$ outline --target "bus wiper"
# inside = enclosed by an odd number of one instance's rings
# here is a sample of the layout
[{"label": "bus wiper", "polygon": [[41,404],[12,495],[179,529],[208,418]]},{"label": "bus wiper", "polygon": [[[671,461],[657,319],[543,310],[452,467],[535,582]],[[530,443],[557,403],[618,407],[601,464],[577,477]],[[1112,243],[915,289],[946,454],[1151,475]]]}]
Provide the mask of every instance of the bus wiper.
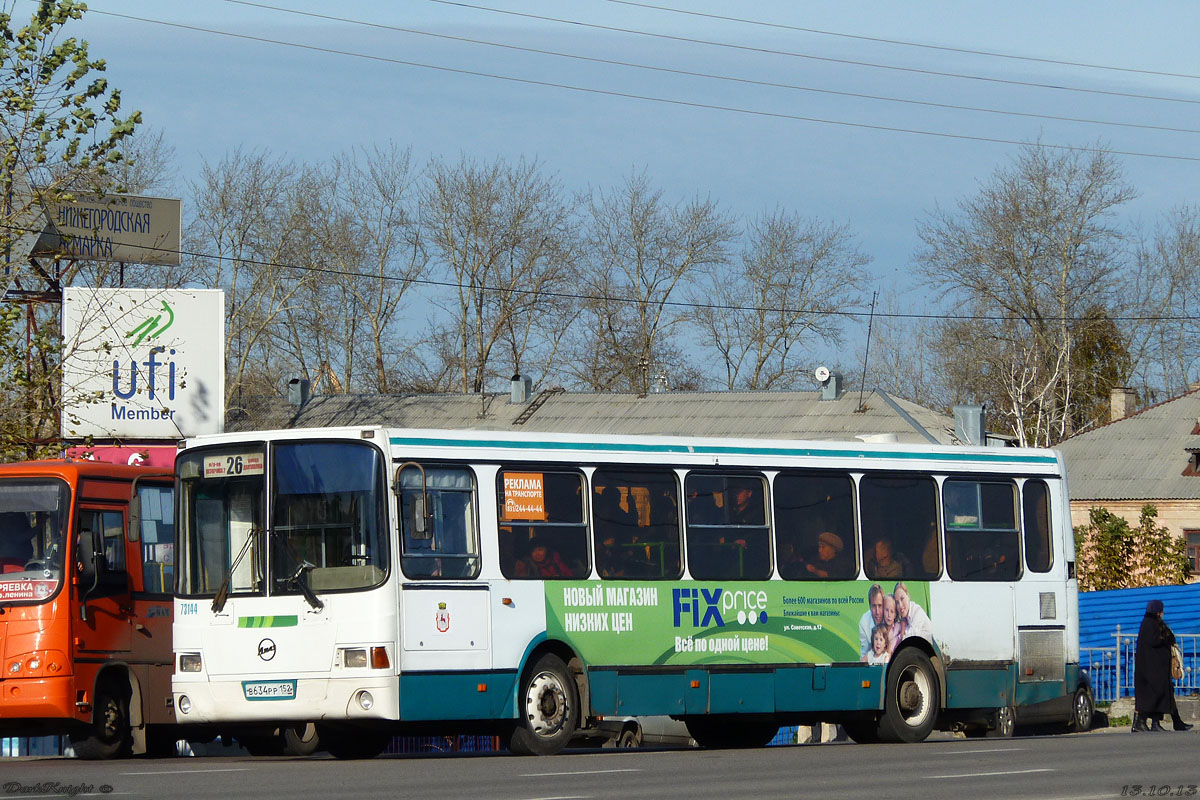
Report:
[{"label": "bus wiper", "polygon": [[211,606],[212,613],[220,613],[223,609],[228,597],[232,575],[248,551],[251,544],[261,531],[261,529],[252,527],[248,532],[244,543],[238,554],[226,572],[221,585],[218,590]]},{"label": "bus wiper", "polygon": [[325,606],[308,585],[307,573],[314,569],[315,565],[306,560],[302,560],[293,574],[283,578],[277,578],[276,583],[281,584],[286,588],[297,588],[312,608],[319,610]]}]

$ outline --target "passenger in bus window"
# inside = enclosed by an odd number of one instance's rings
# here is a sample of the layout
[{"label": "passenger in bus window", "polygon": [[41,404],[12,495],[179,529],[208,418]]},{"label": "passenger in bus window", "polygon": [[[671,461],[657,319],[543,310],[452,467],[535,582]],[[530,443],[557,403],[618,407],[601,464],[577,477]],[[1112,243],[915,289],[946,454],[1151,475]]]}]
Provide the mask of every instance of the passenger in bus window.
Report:
[{"label": "passenger in bus window", "polygon": [[893,648],[890,643],[890,630],[885,624],[881,623],[873,628],[871,634],[871,649],[862,655],[861,661],[871,664],[885,664],[889,659]]},{"label": "passenger in bus window", "polygon": [[874,545],[873,552],[867,556],[866,571],[868,577],[878,579],[897,579],[911,574],[911,568],[908,564],[907,558],[902,554],[893,555],[891,539],[884,537],[877,540]]},{"label": "passenger in bus window", "polygon": [[558,551],[549,549],[546,544],[534,536],[529,542],[529,556],[516,564],[516,575],[520,577],[563,578],[572,577],[572,570],[567,565]]},{"label": "passenger in bus window", "polygon": [[760,493],[755,491],[754,485],[740,482],[728,493],[731,494],[728,512],[728,523],[735,525],[747,525],[760,526],[764,524],[764,509]]},{"label": "passenger in bus window", "polygon": [[840,536],[826,530],[818,536],[818,544],[817,559],[806,566],[807,571],[820,578],[841,577],[846,577],[848,572],[846,562],[843,557],[844,543]]},{"label": "passenger in bus window", "polygon": [[884,591],[880,583],[874,583],[869,589],[867,597],[869,607],[860,620],[859,627],[860,655],[865,656],[871,646],[871,633],[874,628],[882,623],[884,619]]},{"label": "passenger in bus window", "polygon": [[905,630],[905,635],[917,635],[932,642],[932,627],[930,619],[922,607],[911,599],[907,586],[902,582],[897,582],[893,592],[896,602],[898,618],[904,622]]}]

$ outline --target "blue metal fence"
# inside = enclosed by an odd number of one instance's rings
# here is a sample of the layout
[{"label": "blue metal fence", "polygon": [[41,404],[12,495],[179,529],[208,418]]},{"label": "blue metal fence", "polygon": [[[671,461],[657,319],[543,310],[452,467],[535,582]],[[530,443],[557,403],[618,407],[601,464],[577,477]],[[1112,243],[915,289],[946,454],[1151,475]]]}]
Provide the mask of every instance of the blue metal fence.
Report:
[{"label": "blue metal fence", "polygon": [[[1112,702],[1120,698],[1133,695],[1134,669],[1134,659],[1137,634],[1123,632],[1118,624],[1112,635],[1114,642],[1111,647],[1081,647],[1081,666],[1087,668],[1092,681],[1094,699],[1098,702]],[[1196,694],[1200,689],[1200,634],[1177,634],[1177,643],[1183,654],[1184,678],[1173,681],[1176,695]]]}]

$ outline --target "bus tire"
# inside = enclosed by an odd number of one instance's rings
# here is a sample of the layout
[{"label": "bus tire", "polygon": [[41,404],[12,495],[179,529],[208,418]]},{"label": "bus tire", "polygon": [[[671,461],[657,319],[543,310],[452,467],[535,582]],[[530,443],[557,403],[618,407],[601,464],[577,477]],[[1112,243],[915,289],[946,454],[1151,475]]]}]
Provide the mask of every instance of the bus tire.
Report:
[{"label": "bus tire", "polygon": [[937,720],[939,701],[938,677],[927,655],[916,647],[905,647],[897,652],[889,666],[883,713],[879,721],[878,731],[881,741],[913,743],[925,740],[934,728]]},{"label": "bus tire", "polygon": [[986,731],[986,737],[991,738],[1010,738],[1014,735],[1015,727],[1015,711],[1010,705],[996,709],[993,717],[993,721]]},{"label": "bus tire", "polygon": [[284,744],[283,750],[284,754],[304,757],[312,755],[321,749],[320,738],[315,724],[310,722],[286,726],[282,730],[282,737]]},{"label": "bus tire", "polygon": [[125,694],[119,691],[112,681],[101,684],[97,687],[93,709],[93,721],[87,733],[69,736],[77,758],[88,760],[95,760],[129,756],[132,750],[132,737],[128,712],[128,702]]},{"label": "bus tire", "polygon": [[580,712],[576,686],[562,659],[552,653],[545,653],[525,673],[521,681],[517,704],[519,717],[510,737],[509,748],[513,753],[524,755],[553,755],[566,747],[578,726]]}]

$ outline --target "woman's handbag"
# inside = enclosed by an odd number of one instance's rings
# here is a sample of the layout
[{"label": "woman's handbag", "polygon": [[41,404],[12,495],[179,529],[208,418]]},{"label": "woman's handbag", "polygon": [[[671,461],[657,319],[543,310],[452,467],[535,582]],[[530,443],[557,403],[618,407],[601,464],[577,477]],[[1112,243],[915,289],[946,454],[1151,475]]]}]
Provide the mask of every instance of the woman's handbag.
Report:
[{"label": "woman's handbag", "polygon": [[1184,678],[1183,657],[1180,648],[1176,645],[1172,645],[1171,652],[1171,678],[1177,680]]}]

